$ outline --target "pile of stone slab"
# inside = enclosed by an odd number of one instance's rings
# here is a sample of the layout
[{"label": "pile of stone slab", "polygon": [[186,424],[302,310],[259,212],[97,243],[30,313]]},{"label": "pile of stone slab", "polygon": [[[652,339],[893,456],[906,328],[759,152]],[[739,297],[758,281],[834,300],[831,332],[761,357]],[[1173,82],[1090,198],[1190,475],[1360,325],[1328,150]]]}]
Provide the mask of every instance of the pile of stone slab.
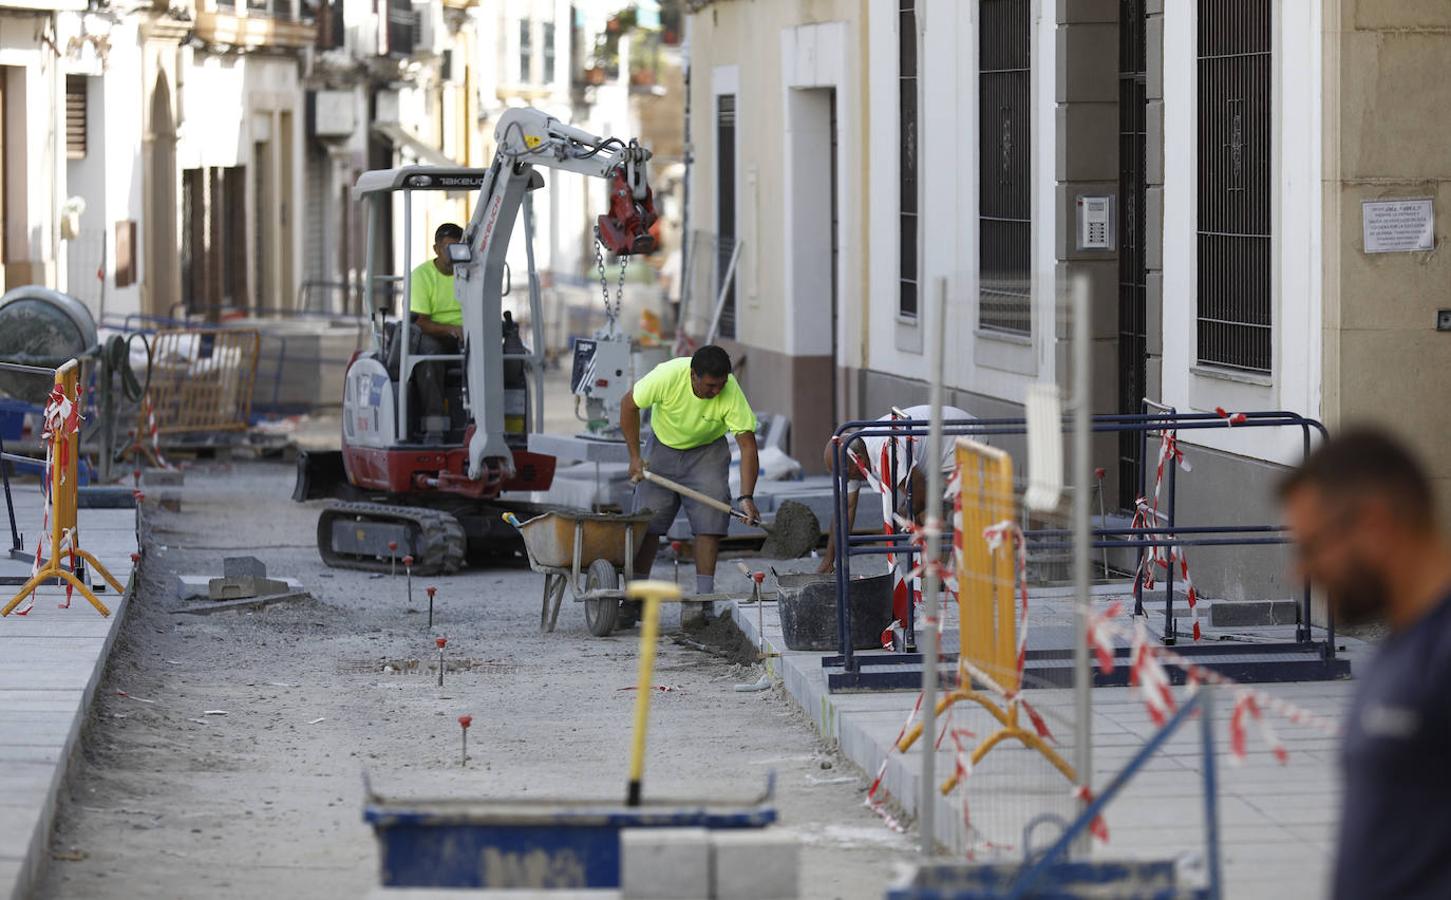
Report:
[{"label": "pile of stone slab", "polygon": [[254,556],[223,558],[223,574],[219,577],[204,575],[176,575],[176,599],[190,604],[177,611],[201,614],[235,608],[257,608],[275,603],[308,598],[300,581],[290,578],[268,578],[266,564]]}]

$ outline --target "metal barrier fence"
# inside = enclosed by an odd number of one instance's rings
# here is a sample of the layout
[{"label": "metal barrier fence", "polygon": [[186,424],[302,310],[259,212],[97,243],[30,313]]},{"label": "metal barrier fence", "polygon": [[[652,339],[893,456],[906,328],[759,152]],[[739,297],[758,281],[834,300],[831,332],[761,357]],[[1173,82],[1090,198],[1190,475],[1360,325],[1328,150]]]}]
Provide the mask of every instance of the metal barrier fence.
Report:
[{"label": "metal barrier fence", "polygon": [[153,337],[153,367],[150,391],[159,433],[241,430],[249,427],[260,337],[255,330],[212,328],[202,329],[157,331]]},{"label": "metal barrier fence", "polygon": [[[256,381],[251,407],[252,414],[290,415],[310,412],[318,406],[336,406],[342,397],[341,382],[355,350],[366,347],[371,340],[369,320],[352,315],[305,311],[255,310],[257,314],[286,313],[277,320],[200,327],[228,331],[245,329],[257,332],[260,337]],[[194,331],[199,328],[196,322],[133,312],[112,325],[128,332]],[[272,321],[326,323],[330,328],[324,333],[287,332],[266,327]],[[340,352],[328,353],[321,350],[326,344],[341,345]]]},{"label": "metal barrier fence", "polygon": [[38,547],[36,570],[15,596],[0,610],[0,616],[7,616],[42,584],[57,577],[67,584],[67,604],[72,589],[77,590],[103,616],[110,616],[110,611],[78,574],[78,560],[83,560],[121,595],[126,591],[96,558],[81,547],[77,517],[79,480],[78,466],[80,446],[80,362],[74,358],[54,370],[54,386],[45,414],[48,440],[47,465],[43,480],[49,541],[49,554],[43,558]]},{"label": "metal barrier fence", "polygon": [[[836,569],[839,655],[823,658],[823,666],[843,670],[827,680],[834,689],[872,689],[914,687],[917,680],[907,672],[888,674],[862,672],[860,656],[851,645],[851,609],[846,597],[854,557],[893,556],[900,571],[911,571],[920,552],[912,534],[895,528],[880,534],[851,534],[845,473],[857,467],[848,455],[850,445],[858,438],[885,438],[889,443],[891,472],[882,489],[890,492],[891,509],[901,509],[903,475],[911,471],[914,445],[928,436],[929,424],[926,420],[853,420],[836,428],[833,449],[833,516],[840,547]],[[1290,542],[1279,524],[1175,526],[1176,482],[1171,464],[1165,484],[1167,492],[1157,524],[1124,528],[1108,527],[1102,520],[1092,531],[1092,549],[1137,549],[1141,572],[1145,556],[1155,548],[1278,545]],[[1099,434],[1137,433],[1145,443],[1152,434],[1228,428],[1232,423],[1218,413],[1167,412],[1093,416],[1092,431]],[[1289,647],[1317,650],[1321,666],[1313,672],[1301,671],[1302,677],[1339,677],[1345,666],[1336,664],[1334,612],[1327,613],[1326,640],[1316,643],[1311,638],[1311,590],[1307,583],[1302,592],[1294,644],[1261,644],[1268,663],[1270,650]],[[1314,432],[1327,438],[1326,428],[1319,421],[1286,411],[1263,411],[1236,414],[1232,428],[1295,428],[1301,430],[1303,451],[1308,456]],[[1027,435],[1026,418],[994,418],[944,421],[944,436],[982,438]],[[1036,551],[1071,548],[1068,529],[1023,529],[1026,546]],[[1174,582],[1171,571],[1164,579],[1164,640],[1172,644],[1178,636],[1173,610]],[[916,654],[883,654],[867,657],[872,663],[921,664]],[[909,588],[905,632],[913,634],[913,604]],[[1143,612],[1142,584],[1135,583],[1136,611]],[[906,501],[911,509],[911,478],[906,478]],[[1142,487],[1148,487],[1146,465]],[[1065,431],[1072,426],[1065,418]]]}]

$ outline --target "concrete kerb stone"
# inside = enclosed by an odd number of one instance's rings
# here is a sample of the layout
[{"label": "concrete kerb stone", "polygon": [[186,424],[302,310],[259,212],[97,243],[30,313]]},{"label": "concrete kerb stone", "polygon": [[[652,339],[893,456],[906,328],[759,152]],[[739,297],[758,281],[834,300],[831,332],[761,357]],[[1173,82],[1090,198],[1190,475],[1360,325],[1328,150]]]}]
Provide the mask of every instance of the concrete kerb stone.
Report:
[{"label": "concrete kerb stone", "polygon": [[241,610],[254,610],[281,603],[311,599],[311,595],[303,591],[297,591],[254,597],[243,598],[234,600],[200,601],[188,606],[176,608],[170,611],[174,614],[197,615],[209,615],[222,612]]},{"label": "concrete kerb stone", "polygon": [[799,873],[800,845],[794,837],[778,829],[717,830],[710,832],[712,859],[713,900],[790,900],[799,896]]},{"label": "concrete kerb stone", "polygon": [[621,896],[630,900],[709,900],[712,896],[712,844],[710,831],[704,828],[642,828],[621,830],[620,839],[621,861]]},{"label": "concrete kerb stone", "polygon": [[237,556],[223,558],[223,577],[228,579],[246,577],[267,578],[267,568],[264,562],[253,556]]},{"label": "concrete kerb stone", "polygon": [[[200,600],[210,600],[210,586],[213,576],[205,575],[176,575],[174,582],[174,598],[181,601]],[[283,585],[276,593],[300,592],[303,588],[301,580],[293,578],[283,578],[281,579],[266,579],[270,583]]]},{"label": "concrete kerb stone", "polygon": [[232,600],[279,594],[287,591],[288,585],[283,581],[263,577],[241,576],[216,578],[211,579],[208,584],[208,595],[211,600]]},{"label": "concrete kerb stone", "polygon": [[184,485],[185,474],[183,470],[177,469],[146,468],[142,471],[141,484],[147,487],[154,487],[167,486],[178,487]]}]

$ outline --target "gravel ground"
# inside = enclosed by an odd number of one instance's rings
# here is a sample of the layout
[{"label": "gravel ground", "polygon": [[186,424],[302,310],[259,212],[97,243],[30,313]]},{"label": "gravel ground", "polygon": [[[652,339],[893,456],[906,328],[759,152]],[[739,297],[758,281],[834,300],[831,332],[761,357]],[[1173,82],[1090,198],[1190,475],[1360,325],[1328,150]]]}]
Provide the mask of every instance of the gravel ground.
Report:
[{"label": "gravel ground", "polygon": [[[539,576],[521,567],[415,581],[413,607],[406,604],[404,579],[326,569],[313,545],[317,505],[290,502],[292,469],[279,463],[191,468],[180,513],[147,507],[141,591],[125,622],[63,803],[43,897],[364,896],[377,881],[376,843],[361,816],[364,772],[383,795],[409,796],[617,798],[624,793],[638,638],[634,630],[601,640],[587,634],[581,609],[567,600],[556,634],[538,633]],[[910,853],[908,839],[888,831],[862,803],[866,779],[823,745],[781,690],[737,694],[732,685],[755,680],[760,670],[672,643],[678,613],[669,610],[658,659],[652,708],[646,794],[693,797],[751,797],[775,770],[782,824],[803,841],[802,890],[807,897],[880,897],[894,861]],[[218,574],[226,555],[257,555],[275,576],[299,577],[315,599],[205,617],[175,614],[174,573]],[[473,714],[468,765],[461,767],[458,714]],[[448,636],[445,687],[437,687],[435,635]],[[436,627],[427,629],[425,582],[438,585]]]}]

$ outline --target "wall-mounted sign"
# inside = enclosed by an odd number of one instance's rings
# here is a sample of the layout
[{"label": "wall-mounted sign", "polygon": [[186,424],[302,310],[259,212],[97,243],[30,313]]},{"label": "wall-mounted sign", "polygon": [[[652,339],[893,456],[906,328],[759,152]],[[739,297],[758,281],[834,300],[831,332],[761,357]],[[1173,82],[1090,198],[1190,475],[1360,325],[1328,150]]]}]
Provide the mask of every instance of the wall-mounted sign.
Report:
[{"label": "wall-mounted sign", "polygon": [[1364,253],[1374,253],[1431,251],[1435,248],[1434,206],[1432,198],[1397,198],[1391,199],[1362,201]]}]

